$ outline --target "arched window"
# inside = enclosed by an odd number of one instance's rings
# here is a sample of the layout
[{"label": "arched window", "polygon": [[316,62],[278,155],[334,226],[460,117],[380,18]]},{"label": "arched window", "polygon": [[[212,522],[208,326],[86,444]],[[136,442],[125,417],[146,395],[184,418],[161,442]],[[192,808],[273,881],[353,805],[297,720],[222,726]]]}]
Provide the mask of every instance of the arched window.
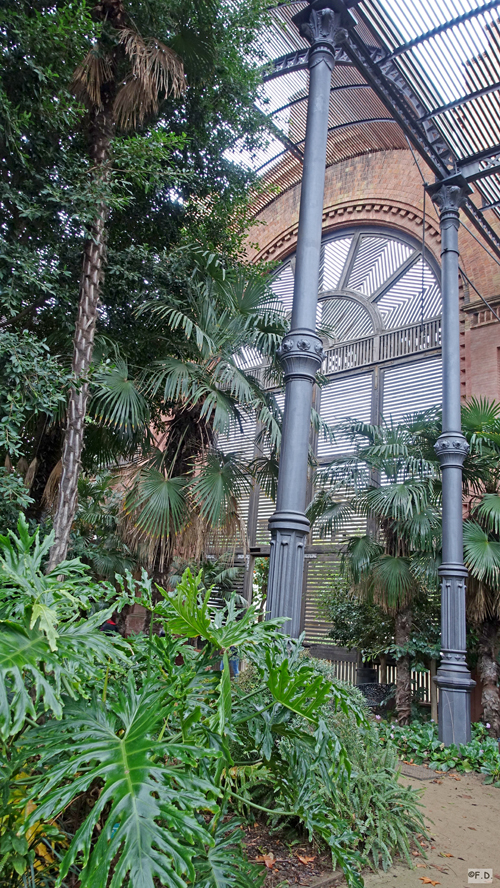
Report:
[{"label": "arched window", "polygon": [[[421,410],[441,402],[440,360],[441,346],[441,296],[438,267],[429,252],[423,257],[421,244],[409,237],[385,228],[353,227],[325,237],[322,244],[317,319],[318,329],[323,339],[326,355],[322,370],[331,382],[323,387],[321,395],[321,414],[328,422],[337,422],[346,416],[377,422],[383,417],[397,420],[404,414]],[[294,279],[295,256],[290,256],[273,275],[272,289],[291,313]]]}]

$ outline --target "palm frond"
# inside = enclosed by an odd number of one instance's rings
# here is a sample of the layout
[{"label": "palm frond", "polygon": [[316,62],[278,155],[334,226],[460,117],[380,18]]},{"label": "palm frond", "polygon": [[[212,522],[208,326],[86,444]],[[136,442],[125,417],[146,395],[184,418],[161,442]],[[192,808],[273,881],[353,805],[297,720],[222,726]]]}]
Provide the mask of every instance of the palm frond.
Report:
[{"label": "palm frond", "polygon": [[180,327],[184,332],[188,341],[193,334],[198,350],[201,352],[205,350],[213,354],[216,350],[213,340],[186,312],[161,302],[150,301],[140,306],[136,314],[140,315],[147,311],[164,321],[169,329],[176,330]]},{"label": "palm frond", "polygon": [[134,381],[129,378],[127,362],[119,358],[114,365],[106,368],[96,375],[93,381],[95,389],[90,406],[91,412],[98,421],[115,429],[119,429],[123,434],[132,434],[139,429],[147,425],[149,420],[149,411],[147,402],[142,393],[137,387]]},{"label": "palm frond", "polygon": [[152,468],[139,473],[135,485],[126,497],[124,506],[125,512],[132,520],[138,531],[155,539],[179,532],[187,520],[187,505],[186,501],[187,477],[169,477],[156,469]]},{"label": "palm frond", "polygon": [[407,603],[416,587],[417,583],[408,558],[383,554],[374,561],[371,566],[370,586],[374,599],[392,611],[396,611]]},{"label": "palm frond", "polygon": [[500,536],[500,495],[496,494],[485,494],[482,500],[475,511],[477,516],[485,526],[487,530]]},{"label": "palm frond", "polygon": [[77,98],[89,107],[102,108],[102,89],[105,84],[111,82],[114,78],[114,67],[111,57],[104,51],[100,45],[96,44],[89,51],[81,63],[75,69],[70,87]]},{"label": "palm frond", "polygon": [[428,505],[429,497],[429,486],[427,482],[410,480],[408,481],[375,487],[369,487],[360,498],[360,505],[365,504],[370,513],[375,516],[400,521],[407,521],[417,514],[422,513]]},{"label": "palm frond", "polygon": [[368,534],[360,537],[353,537],[349,539],[346,550],[346,555],[344,561],[352,577],[355,584],[361,583],[366,577],[371,568],[372,563],[383,553],[383,547],[372,539]]},{"label": "palm frond", "polygon": [[253,475],[263,494],[274,502],[276,501],[278,480],[279,464],[274,453],[267,457],[259,457],[251,461],[248,467],[248,471]]},{"label": "palm frond", "polygon": [[467,567],[472,575],[481,582],[485,582],[496,589],[500,583],[500,542],[491,539],[486,531],[475,521],[465,521],[464,526],[464,559]]},{"label": "palm frond", "polygon": [[242,494],[250,490],[250,479],[246,469],[236,453],[224,453],[214,451],[208,454],[192,482],[191,489],[194,500],[202,516],[214,526],[224,523],[231,507]]},{"label": "palm frond", "polygon": [[132,70],[116,97],[114,111],[117,126],[122,129],[132,129],[143,122],[148,115],[158,110],[160,97],[171,95],[177,97],[185,91],[186,86],[182,61],[173,50],[154,38],[145,39],[134,29],[124,28],[119,31],[119,39],[131,63]]},{"label": "palm frond", "polygon": [[321,536],[331,534],[339,529],[348,519],[353,513],[353,508],[351,502],[344,500],[339,500],[332,491],[326,490],[321,490],[316,493],[314,498],[308,507],[306,513],[311,525],[317,525]]}]

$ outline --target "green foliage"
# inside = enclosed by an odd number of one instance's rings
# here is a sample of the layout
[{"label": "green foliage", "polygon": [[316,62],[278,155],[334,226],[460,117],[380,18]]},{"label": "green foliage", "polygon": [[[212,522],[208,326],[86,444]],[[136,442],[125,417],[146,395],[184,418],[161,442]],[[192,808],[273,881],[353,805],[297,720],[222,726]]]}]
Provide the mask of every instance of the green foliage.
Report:
[{"label": "green foliage", "polygon": [[[17,536],[12,533],[0,539],[0,734],[4,739],[21,731],[27,718],[35,719],[40,711],[50,711],[57,719],[62,716],[65,695],[75,698],[84,691],[84,680],[91,677],[97,665],[123,656],[124,643],[112,643],[99,630],[100,625],[114,611],[115,605],[82,619],[81,612],[90,611],[93,603],[116,595],[114,589],[94,586],[89,582],[87,569],[78,561],[64,562],[53,573],[43,574],[43,563],[52,542],[51,534],[40,541],[38,530],[31,536],[25,519],[20,515]],[[63,580],[60,575],[61,569],[66,575]]]},{"label": "green foliage", "polygon": [[[361,888],[360,868],[365,852],[385,863],[400,846],[397,829],[391,843],[382,837],[371,843],[374,806],[360,800],[360,817],[354,821],[345,805],[354,763],[334,724],[337,718],[349,719],[362,744],[367,719],[354,693],[335,683],[271,623],[258,623],[254,610],[238,611],[234,598],[221,610],[212,611],[200,580],[186,571],[174,594],[164,591],[154,604],[151,581],[145,576],[137,584],[129,573],[121,582],[118,604],[140,598],[167,634],[135,638],[130,646],[95,630],[111,609],[89,614],[99,595],[107,599],[111,587],[88,583],[83,567],[72,561],[59,567],[61,580],[41,572],[46,546],[20,522],[19,537],[3,540],[1,604],[9,618],[0,637],[4,699],[2,785],[4,810],[12,811],[14,820],[0,820],[0,839],[9,871],[34,863],[30,850],[20,855],[12,843],[13,823],[21,839],[36,828],[41,835],[57,817],[58,833],[52,837],[51,869],[57,856],[58,886],[70,872],[83,886],[153,888],[156,879],[176,888],[192,884],[209,888],[263,884],[262,869],[247,861],[241,843],[240,819],[234,817],[234,807],[252,817],[264,815],[271,825],[287,821],[329,847],[335,864],[343,867],[350,888]],[[250,692],[230,679],[228,649],[235,645],[256,676]],[[417,828],[412,795],[394,805],[394,821],[408,842]],[[34,603],[43,602],[45,629],[39,616],[30,629]],[[199,652],[188,641],[198,635],[205,644]],[[382,795],[386,803],[390,797],[388,768]],[[22,812],[30,802],[30,814],[23,824]],[[393,793],[399,793],[392,774]]]},{"label": "green foliage", "polygon": [[359,649],[363,660],[372,660],[381,653],[386,652],[393,641],[394,627],[393,618],[384,612],[380,606],[369,600],[360,597],[353,592],[350,582],[342,575],[338,574],[332,577],[327,587],[322,589],[320,604],[322,612],[333,627],[329,634],[336,645],[350,649]]},{"label": "green foliage", "polygon": [[57,359],[51,356],[48,346],[27,331],[20,334],[0,330],[0,454],[7,455],[13,459],[20,456],[23,438],[28,432],[28,424],[42,413],[49,417],[65,402],[65,389],[69,380],[68,374],[63,372]]},{"label": "green foliage", "polygon": [[467,744],[461,744],[458,748],[453,745],[446,747],[439,741],[437,725],[432,722],[424,723],[415,723],[410,726],[401,727],[392,723],[380,722],[378,730],[381,741],[389,746],[394,745],[403,759],[426,765],[432,770],[445,772],[453,768],[461,773],[476,771],[486,775],[485,782],[500,787],[500,755],[497,741],[489,735],[485,724],[479,723],[472,725],[472,740]]},{"label": "green foliage", "polygon": [[[102,780],[102,790],[97,803],[79,828],[61,864],[59,879],[64,879],[71,864],[78,859],[82,867],[81,886],[87,888],[107,884],[109,871],[114,871],[111,884],[119,888],[128,877],[132,885],[153,888],[155,876],[170,888],[183,888],[187,876],[191,881],[195,876],[191,847],[198,842],[211,843],[206,831],[195,815],[197,809],[215,809],[208,799],[217,794],[214,786],[191,773],[201,752],[188,746],[154,740],[171,711],[164,689],[146,685],[137,694],[132,679],[109,712],[98,700],[90,705],[85,701],[66,708],[62,725],[46,726],[26,739],[33,744],[33,753],[40,754],[40,768],[47,774],[37,808],[27,823],[27,827],[41,818],[49,819],[59,812],[79,794],[86,792],[93,781]],[[101,827],[97,841],[91,841],[97,823]],[[176,762],[170,766],[164,764],[165,760]]]},{"label": "green foliage", "polygon": [[0,467],[0,532],[6,532],[10,527],[14,527],[20,511],[24,511],[33,501],[28,492],[25,484],[21,476],[15,471],[10,471],[4,467]]}]

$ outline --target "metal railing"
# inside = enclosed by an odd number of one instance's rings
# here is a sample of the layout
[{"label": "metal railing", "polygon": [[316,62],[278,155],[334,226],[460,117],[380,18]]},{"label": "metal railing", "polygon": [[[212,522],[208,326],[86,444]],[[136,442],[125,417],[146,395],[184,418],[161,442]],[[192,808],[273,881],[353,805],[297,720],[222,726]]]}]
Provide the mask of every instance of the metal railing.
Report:
[{"label": "metal railing", "polygon": [[441,318],[435,318],[419,324],[415,324],[370,337],[360,339],[329,348],[326,353],[322,371],[326,376],[379,362],[386,361],[419,353],[441,347]]}]

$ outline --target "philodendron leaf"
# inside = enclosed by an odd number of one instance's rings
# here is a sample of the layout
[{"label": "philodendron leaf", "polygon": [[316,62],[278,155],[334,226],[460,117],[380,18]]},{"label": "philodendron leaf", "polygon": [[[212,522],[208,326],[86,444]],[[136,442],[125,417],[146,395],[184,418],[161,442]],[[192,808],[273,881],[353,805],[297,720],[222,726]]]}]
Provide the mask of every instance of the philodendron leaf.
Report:
[{"label": "philodendron leaf", "polygon": [[157,610],[165,617],[170,631],[174,634],[190,638],[199,636],[210,643],[217,649],[222,651],[243,645],[259,645],[264,638],[272,634],[282,624],[283,620],[269,620],[258,623],[257,618],[257,609],[251,605],[243,612],[235,606],[234,598],[229,601],[225,608],[213,615],[209,602],[212,589],[204,592],[202,588],[202,576],[201,572],[194,579],[188,567],[174,593],[168,593],[160,589],[165,599]]},{"label": "philodendron leaf", "polygon": [[110,616],[113,608],[95,614],[87,619],[60,625],[57,637],[57,650],[53,649],[47,633],[39,629],[39,621],[33,628],[28,610],[22,620],[0,621],[0,737],[6,738],[22,730],[27,716],[34,718],[39,714],[39,704],[57,718],[62,716],[62,693],[74,696],[84,677],[95,674],[96,664],[122,658],[129,645],[120,638],[111,639],[99,630],[101,623]]},{"label": "philodendron leaf", "polygon": [[234,818],[227,822],[219,821],[214,833],[215,844],[209,849],[206,855],[195,860],[196,877],[195,888],[261,888],[265,878],[265,871],[264,867],[251,863],[243,852],[241,844],[243,833],[239,826],[240,821]]},{"label": "philodendron leaf", "polygon": [[[65,709],[64,720],[55,728],[48,725],[32,734],[33,746],[40,758],[40,766],[46,776],[28,827],[37,820],[53,818],[94,782],[99,781],[102,786],[98,800],[76,833],[61,863],[58,884],[62,883],[72,865],[81,865],[80,888],[119,888],[124,884],[139,888],[152,888],[159,883],[167,888],[183,888],[196,877],[192,858],[215,843],[212,836],[194,814],[197,809],[216,812],[218,808],[214,800],[217,791],[212,784],[189,773],[195,768],[201,754],[210,754],[187,744],[177,745],[155,739],[169,710],[164,689],[150,684],[137,694],[131,678],[111,712],[100,700],[89,704],[83,701]],[[96,840],[95,831],[97,823],[102,827]]]},{"label": "philodendron leaf", "polygon": [[303,666],[291,673],[287,660],[283,660],[279,666],[274,666],[270,651],[266,651],[266,663],[268,670],[267,685],[275,700],[293,712],[317,725],[319,710],[331,695],[331,684],[325,677],[316,673],[311,667]]}]

